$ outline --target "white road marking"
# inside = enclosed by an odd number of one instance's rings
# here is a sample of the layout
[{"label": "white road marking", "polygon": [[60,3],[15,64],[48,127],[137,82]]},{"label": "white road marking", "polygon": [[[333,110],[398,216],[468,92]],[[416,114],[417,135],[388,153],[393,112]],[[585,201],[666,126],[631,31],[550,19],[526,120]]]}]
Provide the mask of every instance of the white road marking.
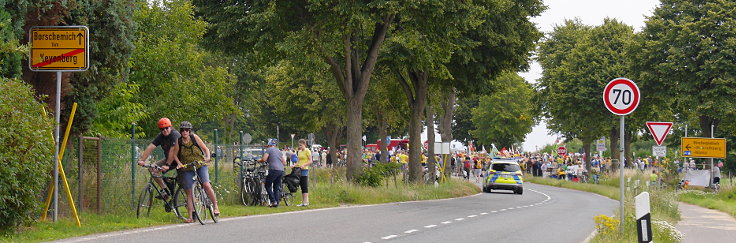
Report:
[{"label": "white road marking", "polygon": [[470,215],[466,217],[471,218],[478,216],[476,215]]},{"label": "white road marking", "polygon": [[381,237],[381,239],[386,240],[391,239],[397,237],[397,235],[388,235],[390,236]]},{"label": "white road marking", "polygon": [[492,211],[490,212],[492,213],[497,213],[499,211],[494,211],[496,210]]},{"label": "white road marking", "polygon": [[457,218],[454,220],[459,221],[461,221],[465,219],[466,218]]},{"label": "white road marking", "polygon": [[438,226],[436,225],[426,225],[428,226],[424,226],[424,228],[432,228]]},{"label": "white road marking", "polygon": [[501,212],[506,210],[508,209],[501,209],[498,211],[502,211]]},{"label": "white road marking", "polygon": [[513,210],[515,208],[511,207],[506,209],[510,210]]},{"label": "white road marking", "polygon": [[404,233],[408,234],[419,231],[420,230],[415,229],[411,229],[411,230],[404,231]]},{"label": "white road marking", "polygon": [[479,214],[481,215],[486,215],[489,213],[483,212],[481,213]]},{"label": "white road marking", "polygon": [[445,221],[440,223],[444,224],[449,224],[453,222],[450,221]]}]

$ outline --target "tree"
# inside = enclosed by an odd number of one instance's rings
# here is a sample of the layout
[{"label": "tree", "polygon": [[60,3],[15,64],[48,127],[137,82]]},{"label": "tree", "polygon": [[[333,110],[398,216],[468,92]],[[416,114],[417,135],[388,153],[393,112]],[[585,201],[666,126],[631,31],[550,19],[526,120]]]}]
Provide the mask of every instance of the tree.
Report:
[{"label": "tree", "polygon": [[524,79],[514,73],[508,73],[498,78],[498,82],[502,87],[491,94],[481,96],[479,102],[478,106],[472,109],[472,121],[476,129],[470,131],[473,136],[477,138],[478,144],[489,145],[493,143],[501,146],[508,147],[517,143],[523,142],[526,135],[530,132],[534,124],[533,117],[534,104],[532,103],[535,91]]},{"label": "tree", "polygon": [[362,106],[383,42],[390,29],[396,13],[401,12],[403,7],[415,5],[410,1],[361,1],[351,2],[328,0],[310,2],[296,1],[259,2],[241,1],[198,1],[194,1],[198,7],[198,11],[211,25],[208,39],[212,47],[223,50],[236,51],[249,54],[250,60],[257,63],[269,63],[289,57],[296,57],[309,54],[318,57],[330,66],[329,70],[346,101],[348,149],[348,167],[346,173],[348,180],[352,180],[361,170],[360,148],[362,135]]},{"label": "tree", "polygon": [[132,70],[130,81],[140,86],[140,93],[135,101],[144,105],[146,113],[155,118],[137,122],[148,135],[158,133],[155,121],[160,117],[170,117],[174,122],[189,121],[197,128],[210,121],[222,121],[227,117],[238,112],[231,97],[226,96],[236,81],[236,77],[223,67],[206,65],[205,61],[213,55],[201,49],[199,45],[205,32],[207,24],[201,19],[194,17],[192,4],[185,0],[153,3],[139,2],[139,7],[135,14],[135,19],[139,26],[135,42],[137,49],[132,58]]},{"label": "tree", "polygon": [[736,46],[734,42],[736,36],[736,2],[724,0],[690,1],[675,0],[664,0],[655,10],[653,16],[647,18],[646,26],[643,30],[643,42],[639,50],[641,61],[646,64],[641,77],[649,82],[661,84],[658,91],[662,94],[675,100],[675,110],[699,124],[702,137],[709,137],[711,124],[715,127],[716,132],[721,121],[736,114],[736,100],[732,98],[736,93]]},{"label": "tree", "polygon": [[[568,138],[579,138],[583,143],[584,153],[591,155],[590,145],[593,141],[603,135],[613,126],[615,119],[610,112],[602,108],[601,93],[605,85],[615,77],[626,77],[630,73],[626,56],[626,47],[633,39],[634,34],[632,27],[611,19],[605,19],[601,26],[593,27],[583,25],[578,21],[568,20],[563,25],[555,27],[554,31],[540,46],[539,60],[544,69],[542,78],[539,84],[544,101],[545,111],[545,116],[550,118],[548,125],[552,130],[560,132]],[[590,163],[586,162],[586,167],[590,168]]]}]

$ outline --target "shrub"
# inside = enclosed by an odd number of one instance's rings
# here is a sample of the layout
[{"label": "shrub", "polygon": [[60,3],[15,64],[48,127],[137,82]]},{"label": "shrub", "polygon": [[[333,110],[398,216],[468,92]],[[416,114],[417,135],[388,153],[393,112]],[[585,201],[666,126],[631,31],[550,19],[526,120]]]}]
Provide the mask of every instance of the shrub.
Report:
[{"label": "shrub", "polygon": [[34,98],[31,86],[16,80],[8,80],[3,78],[0,82],[0,140],[0,201],[0,223],[0,231],[9,231],[21,224],[31,221],[31,217],[39,212],[40,206],[38,199],[50,177],[48,173],[53,157],[52,121],[42,113],[42,105]]},{"label": "shrub", "polygon": [[356,182],[360,185],[367,186],[376,187],[380,186],[383,179],[388,176],[396,174],[399,170],[401,165],[397,163],[378,163],[373,166],[374,167],[364,168],[362,173],[357,177]]}]

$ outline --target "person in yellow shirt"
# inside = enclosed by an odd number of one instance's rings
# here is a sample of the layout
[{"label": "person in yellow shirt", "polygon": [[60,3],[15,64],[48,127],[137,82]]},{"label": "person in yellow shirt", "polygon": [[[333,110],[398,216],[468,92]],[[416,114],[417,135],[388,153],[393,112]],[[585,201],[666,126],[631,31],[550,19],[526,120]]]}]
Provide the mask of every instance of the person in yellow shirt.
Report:
[{"label": "person in yellow shirt", "polygon": [[311,151],[306,148],[306,140],[300,138],[299,143],[299,147],[297,151],[298,162],[292,167],[299,167],[301,170],[300,182],[300,186],[302,191],[303,202],[297,206],[303,207],[309,205],[308,180],[309,171],[309,167],[312,163],[311,155]]},{"label": "person in yellow shirt", "polygon": [[425,166],[426,168],[427,161],[427,157],[423,152],[421,155],[421,160],[422,166]]},{"label": "person in yellow shirt", "polygon": [[563,167],[564,166],[559,166],[558,169],[558,179],[560,179],[564,180],[565,178],[565,171]]}]

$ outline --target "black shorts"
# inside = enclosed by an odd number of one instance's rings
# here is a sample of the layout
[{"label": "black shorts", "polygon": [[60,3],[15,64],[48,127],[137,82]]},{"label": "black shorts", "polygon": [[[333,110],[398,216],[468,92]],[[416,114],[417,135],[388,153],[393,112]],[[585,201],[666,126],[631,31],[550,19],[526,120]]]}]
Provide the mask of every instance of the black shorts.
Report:
[{"label": "black shorts", "polygon": [[715,184],[720,182],[720,177],[714,177],[713,182]]},{"label": "black shorts", "polygon": [[302,193],[308,193],[308,176],[301,176],[300,179],[300,185]]}]

